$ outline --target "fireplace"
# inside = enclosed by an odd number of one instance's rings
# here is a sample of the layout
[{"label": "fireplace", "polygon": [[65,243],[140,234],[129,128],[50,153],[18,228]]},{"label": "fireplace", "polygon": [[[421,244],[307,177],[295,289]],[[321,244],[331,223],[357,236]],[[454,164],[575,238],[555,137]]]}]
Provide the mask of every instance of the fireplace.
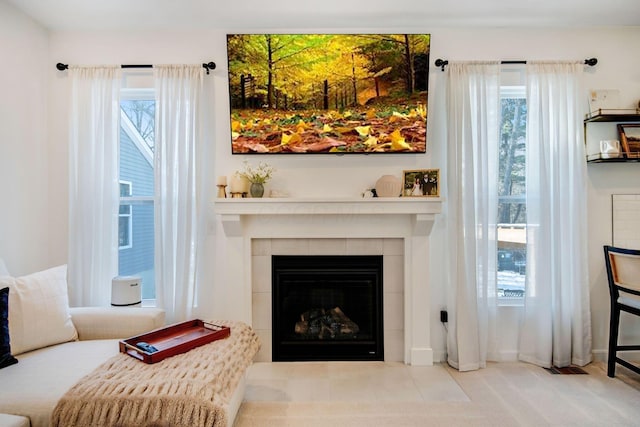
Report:
[{"label": "fireplace", "polygon": [[272,361],[343,361],[347,360],[384,361],[383,312],[383,256],[272,256],[272,322],[273,326],[272,341]]},{"label": "fireplace", "polygon": [[[271,255],[384,255],[384,361],[401,361],[415,365],[431,365],[434,359],[431,344],[431,329],[436,327],[430,295],[429,278],[430,274],[429,235],[442,203],[439,199],[423,198],[322,198],[314,199],[280,198],[215,199],[214,210],[220,220],[225,237],[217,240],[215,267],[224,272],[225,280],[216,281],[208,291],[212,302],[210,310],[219,318],[240,320],[253,326],[263,344],[256,360],[271,361],[273,335],[272,318]],[[387,278],[393,270],[393,280]]]}]

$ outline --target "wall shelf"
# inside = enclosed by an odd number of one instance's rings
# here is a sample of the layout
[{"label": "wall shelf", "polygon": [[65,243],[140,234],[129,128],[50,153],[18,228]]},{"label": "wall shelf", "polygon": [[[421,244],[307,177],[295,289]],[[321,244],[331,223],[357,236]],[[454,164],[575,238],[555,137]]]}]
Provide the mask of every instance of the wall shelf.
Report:
[{"label": "wall shelf", "polygon": [[586,123],[599,122],[640,122],[640,109],[600,109],[586,115],[584,122]]},{"label": "wall shelf", "polygon": [[587,163],[633,163],[640,162],[640,158],[637,157],[633,158],[622,157],[614,158],[602,158],[602,155],[598,153],[599,154],[587,155]]},{"label": "wall shelf", "polygon": [[[640,108],[638,109],[599,109],[586,115],[584,122],[584,130],[585,144],[587,144],[587,128],[589,123],[640,123]],[[635,163],[640,161],[640,157],[635,153],[628,153],[622,152],[620,157],[614,158],[604,158],[600,152],[587,155],[587,163]]]}]

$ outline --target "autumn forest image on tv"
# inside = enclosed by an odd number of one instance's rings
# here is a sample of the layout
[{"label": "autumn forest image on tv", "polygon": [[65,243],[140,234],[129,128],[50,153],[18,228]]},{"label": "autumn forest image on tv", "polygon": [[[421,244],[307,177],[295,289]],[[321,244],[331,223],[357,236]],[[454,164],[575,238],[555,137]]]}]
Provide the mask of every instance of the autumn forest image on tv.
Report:
[{"label": "autumn forest image on tv", "polygon": [[232,153],[424,153],[426,149],[427,100],[430,35],[426,34],[236,34],[227,36],[231,109]]}]

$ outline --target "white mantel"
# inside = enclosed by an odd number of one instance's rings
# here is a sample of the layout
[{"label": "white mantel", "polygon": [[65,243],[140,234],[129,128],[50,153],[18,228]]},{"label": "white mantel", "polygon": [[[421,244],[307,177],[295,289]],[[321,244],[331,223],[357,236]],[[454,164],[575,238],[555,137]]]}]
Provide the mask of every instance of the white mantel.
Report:
[{"label": "white mantel", "polygon": [[416,365],[430,365],[434,362],[430,338],[429,240],[429,236],[437,214],[441,212],[442,202],[439,198],[410,198],[324,198],[310,199],[288,198],[239,198],[216,199],[214,203],[214,212],[220,217],[226,237],[225,251],[227,259],[225,266],[226,284],[240,283],[225,292],[229,299],[224,303],[228,312],[224,315],[252,324],[251,267],[251,239],[266,238],[305,239],[309,238],[404,238],[404,299],[405,363]]}]

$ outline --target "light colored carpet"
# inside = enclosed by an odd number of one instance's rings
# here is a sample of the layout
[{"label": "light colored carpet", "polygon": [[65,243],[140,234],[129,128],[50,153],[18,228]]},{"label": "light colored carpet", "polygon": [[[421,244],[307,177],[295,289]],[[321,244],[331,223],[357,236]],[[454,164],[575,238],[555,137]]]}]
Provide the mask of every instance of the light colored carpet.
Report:
[{"label": "light colored carpet", "polygon": [[638,426],[640,418],[640,392],[637,387],[630,386],[621,376],[611,380],[599,365],[593,364],[584,368],[590,375],[554,375],[539,367],[522,363],[492,363],[485,369],[472,372],[460,373],[443,364],[430,367],[413,367],[400,364],[372,363],[322,363],[289,363],[255,364],[250,371],[246,396],[236,419],[235,427],[315,427],[492,426]]}]

